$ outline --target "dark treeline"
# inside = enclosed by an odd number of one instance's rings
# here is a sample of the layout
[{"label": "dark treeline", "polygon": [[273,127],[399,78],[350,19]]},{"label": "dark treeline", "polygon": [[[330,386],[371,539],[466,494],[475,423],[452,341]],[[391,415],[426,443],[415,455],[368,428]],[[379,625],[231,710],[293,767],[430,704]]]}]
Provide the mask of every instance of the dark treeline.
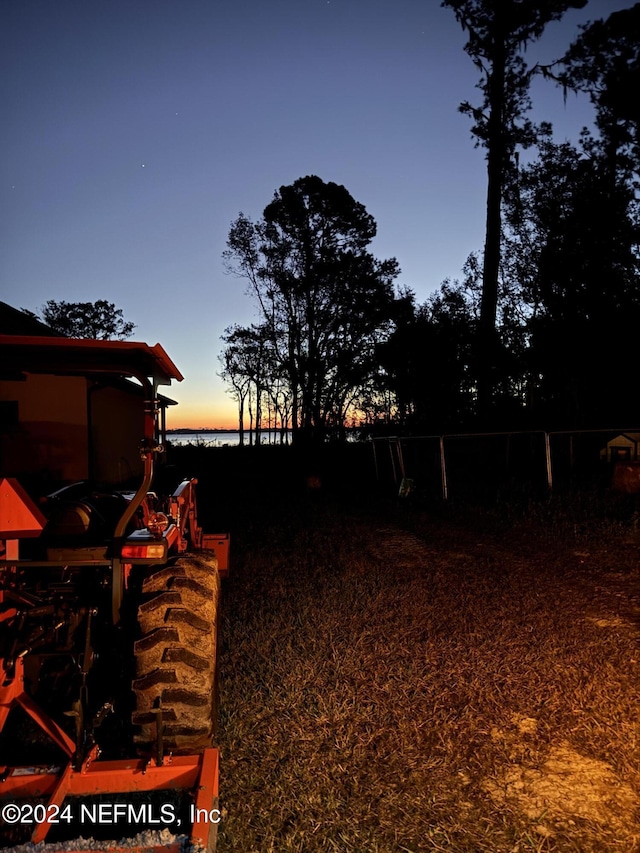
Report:
[{"label": "dark treeline", "polygon": [[[345,427],[359,422],[372,429],[428,434],[463,430],[603,427],[637,424],[640,409],[635,385],[640,335],[640,141],[640,4],[586,26],[561,60],[548,68],[527,67],[518,51],[576,2],[521,3],[486,0],[446,1],[470,36],[466,49],[481,71],[482,106],[461,105],[461,110],[472,116],[476,141],[487,149],[488,198],[485,248],[469,256],[461,280],[446,281],[421,305],[411,290],[395,285],[399,270],[395,259],[379,261],[367,250],[377,230],[373,219],[345,188],[310,175],[280,189],[257,223],[242,214],[232,223],[225,255],[228,269],[246,280],[258,308],[258,322],[250,327],[233,326],[225,331],[220,371],[237,401],[240,433],[248,421],[251,439],[258,441],[261,427],[290,429],[295,440],[344,437]],[[569,92],[587,93],[594,107],[594,127],[583,130],[577,143],[554,141],[550,124],[535,126],[527,120],[529,80],[539,71]],[[518,156],[527,147],[527,162]]]}]

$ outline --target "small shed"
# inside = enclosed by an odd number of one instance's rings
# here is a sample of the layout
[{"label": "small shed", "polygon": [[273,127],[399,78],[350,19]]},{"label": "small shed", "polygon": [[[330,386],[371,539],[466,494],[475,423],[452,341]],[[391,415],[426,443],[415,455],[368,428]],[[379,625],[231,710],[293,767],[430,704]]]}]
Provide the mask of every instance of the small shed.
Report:
[{"label": "small shed", "polygon": [[610,462],[633,462],[640,461],[640,432],[630,432],[626,433],[622,433],[612,438],[600,452],[600,458],[605,461]]},{"label": "small shed", "polygon": [[124,487],[141,476],[142,469],[141,444],[143,437],[149,438],[149,413],[156,407],[160,412],[160,421],[154,441],[164,444],[165,409],[175,402],[157,393],[157,386],[181,380],[182,376],[159,344],[152,346],[139,342],[10,335],[0,334],[0,468],[2,476],[19,478],[40,494],[80,480],[90,480],[103,488]]}]

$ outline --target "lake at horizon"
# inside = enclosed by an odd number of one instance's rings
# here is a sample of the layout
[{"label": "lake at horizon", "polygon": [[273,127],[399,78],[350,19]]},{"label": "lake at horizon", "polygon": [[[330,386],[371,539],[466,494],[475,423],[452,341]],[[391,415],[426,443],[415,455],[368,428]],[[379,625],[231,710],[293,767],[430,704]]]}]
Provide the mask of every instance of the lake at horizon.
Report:
[{"label": "lake at horizon", "polygon": [[[199,431],[167,433],[166,441],[177,446],[183,446],[191,444],[200,446],[211,447],[238,446],[240,440],[238,430],[222,430],[214,432]],[[275,444],[280,443],[280,432],[261,430],[261,444]],[[249,430],[245,430],[245,444],[249,444]]]}]

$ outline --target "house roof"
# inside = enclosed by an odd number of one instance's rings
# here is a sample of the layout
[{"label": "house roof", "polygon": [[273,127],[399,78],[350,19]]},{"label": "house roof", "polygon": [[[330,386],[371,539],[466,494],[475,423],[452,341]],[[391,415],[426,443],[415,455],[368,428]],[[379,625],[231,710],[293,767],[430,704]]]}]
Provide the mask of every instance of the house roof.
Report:
[{"label": "house roof", "polygon": [[22,310],[17,309],[0,300],[0,334],[23,335],[33,335],[51,337],[63,337],[52,329],[33,315]]},{"label": "house roof", "polygon": [[169,385],[172,380],[182,381],[183,376],[160,344],[150,345],[140,342],[84,339],[28,335],[0,334],[0,369],[4,373],[20,373],[24,372],[75,375],[103,374],[116,376],[152,379],[158,384]]},{"label": "house roof", "polygon": [[640,440],[640,433],[636,432],[627,432],[625,433],[621,433],[616,436],[612,439],[608,441],[608,445],[612,445],[616,442],[625,441],[625,440],[631,444],[637,444]]}]

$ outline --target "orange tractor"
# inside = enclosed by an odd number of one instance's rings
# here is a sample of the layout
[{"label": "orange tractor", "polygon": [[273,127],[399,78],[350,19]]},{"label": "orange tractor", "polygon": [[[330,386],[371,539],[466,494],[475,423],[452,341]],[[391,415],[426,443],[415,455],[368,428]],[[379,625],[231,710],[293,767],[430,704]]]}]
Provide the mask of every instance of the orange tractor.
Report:
[{"label": "orange tractor", "polygon": [[92,838],[85,848],[147,851],[214,850],[218,822],[218,751],[213,746],[217,699],[216,662],[220,576],[226,569],[228,537],[203,534],[197,518],[194,479],[163,488],[171,473],[162,464],[166,408],[174,402],[158,394],[158,387],[183,378],[162,347],[141,343],[0,335],[0,848],[25,842],[68,843],[71,838]]}]

